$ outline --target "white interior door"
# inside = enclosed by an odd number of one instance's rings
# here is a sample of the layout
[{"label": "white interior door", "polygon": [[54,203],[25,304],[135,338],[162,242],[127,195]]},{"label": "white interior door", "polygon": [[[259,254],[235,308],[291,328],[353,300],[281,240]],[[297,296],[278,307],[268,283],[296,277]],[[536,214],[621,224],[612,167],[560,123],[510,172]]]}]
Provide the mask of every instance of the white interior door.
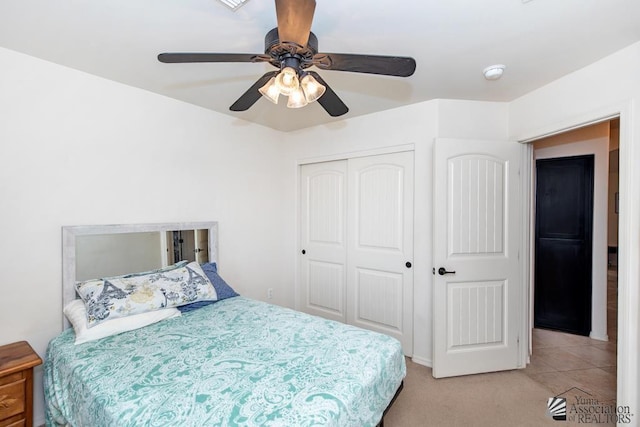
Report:
[{"label": "white interior door", "polygon": [[435,142],[434,159],[434,339],[433,374],[435,378],[518,368],[519,332],[527,311],[521,305],[520,297],[523,287],[519,270],[520,227],[519,174],[520,147],[518,143],[440,139]]},{"label": "white interior door", "polygon": [[412,355],[413,333],[413,213],[413,152],[397,153],[349,159],[348,201],[352,204],[348,208],[347,323],[393,336],[402,343],[405,354]]},{"label": "white interior door", "polygon": [[301,263],[301,281],[298,294],[298,307],[301,311],[346,323],[345,309],[346,267],[346,209],[347,160],[337,161],[303,165],[301,169],[301,232],[300,241],[302,250]]}]

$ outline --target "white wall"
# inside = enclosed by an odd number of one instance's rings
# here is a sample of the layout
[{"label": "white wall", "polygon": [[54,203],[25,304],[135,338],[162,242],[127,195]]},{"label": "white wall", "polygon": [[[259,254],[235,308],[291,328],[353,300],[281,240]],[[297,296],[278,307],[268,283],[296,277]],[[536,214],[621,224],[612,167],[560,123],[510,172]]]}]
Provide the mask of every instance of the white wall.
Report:
[{"label": "white wall", "polygon": [[590,338],[607,341],[607,263],[608,259],[607,236],[608,185],[609,147],[609,122],[604,122],[587,127],[578,129],[534,142],[534,159],[546,159],[590,154],[594,155],[593,225],[592,230],[592,290],[591,329]]},{"label": "white wall", "polygon": [[509,106],[509,133],[513,139],[526,140],[585,124],[604,117],[620,114],[620,220],[618,284],[619,288],[618,349],[618,405],[628,405],[636,415],[640,409],[640,394],[638,386],[640,375],[640,341],[637,334],[640,329],[640,319],[637,308],[640,304],[639,283],[640,279],[640,180],[640,123],[637,110],[640,98],[640,42],[620,51],[512,102]]},{"label": "white wall", "polygon": [[507,104],[469,101],[435,100],[406,107],[303,130],[287,135],[286,142],[287,180],[288,210],[291,214],[287,221],[290,226],[287,230],[288,240],[292,244],[287,249],[287,255],[296,268],[289,281],[297,280],[298,250],[297,246],[298,218],[293,215],[298,209],[298,164],[312,160],[319,161],[347,157],[358,154],[413,145],[415,157],[414,240],[414,347],[413,360],[431,366],[432,356],[432,204],[432,159],[434,139],[438,137],[506,140],[507,130]]},{"label": "white wall", "polygon": [[[291,260],[283,258],[284,199],[281,189],[289,174],[280,173],[280,145],[274,131],[150,93],[102,79],[0,48],[0,160],[0,237],[0,257],[3,267],[0,291],[3,300],[0,310],[0,345],[26,339],[43,358],[47,344],[61,329],[61,229],[62,225],[179,222],[217,220],[220,224],[220,269],[222,276],[243,295],[264,299],[267,287],[274,287],[274,302],[291,306],[289,275],[283,274]],[[35,422],[40,425],[44,420],[40,366],[36,371]]]},{"label": "white wall", "polygon": [[[621,111],[621,230],[621,267],[619,278],[622,304],[640,306],[639,266],[628,261],[640,259],[640,170],[631,166],[640,164],[640,122],[633,108],[640,100],[640,42],[509,104],[468,101],[436,100],[283,135],[271,130],[9,51],[0,48],[0,118],[0,160],[0,199],[2,203],[0,227],[0,254],[5,270],[0,290],[6,303],[0,311],[0,344],[27,339],[42,357],[48,340],[59,332],[61,307],[61,225],[220,220],[220,266],[222,275],[244,295],[264,299],[267,287],[274,287],[274,302],[293,307],[297,265],[298,164],[305,160],[345,156],[351,153],[412,144],[416,152],[415,221],[414,359],[427,364],[431,362],[432,220],[432,150],[435,137],[487,139],[530,139]],[[640,410],[637,386],[640,323],[637,310],[628,309],[619,321],[619,368],[624,374],[618,383],[625,399],[617,403],[631,405],[634,412]],[[43,398],[38,390],[36,401],[36,422],[41,422]],[[178,181],[171,175],[176,166],[182,175]],[[40,374],[35,389],[41,390]]]}]

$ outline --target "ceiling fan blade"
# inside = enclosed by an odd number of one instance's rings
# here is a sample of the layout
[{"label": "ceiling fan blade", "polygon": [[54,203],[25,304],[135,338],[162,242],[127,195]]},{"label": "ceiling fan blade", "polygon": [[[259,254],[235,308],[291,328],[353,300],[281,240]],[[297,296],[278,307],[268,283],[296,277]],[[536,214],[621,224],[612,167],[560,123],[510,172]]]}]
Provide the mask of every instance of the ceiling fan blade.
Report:
[{"label": "ceiling fan blade", "polygon": [[333,117],[337,117],[346,114],[349,110],[348,108],[338,96],[330,87],[320,76],[319,74],[313,71],[308,72],[321,84],[325,86],[325,93],[317,100],[320,105]]},{"label": "ceiling fan blade", "polygon": [[354,72],[404,77],[410,76],[414,73],[416,66],[416,61],[410,57],[370,55],[332,53],[317,53],[313,59],[313,63],[319,68],[329,70]]},{"label": "ceiling fan blade", "polygon": [[293,42],[303,47],[307,46],[310,31],[316,4],[316,0],[275,0],[278,28],[278,33],[280,42]]},{"label": "ceiling fan blade", "polygon": [[209,62],[263,62],[271,60],[269,56],[261,54],[220,53],[162,53],[158,55],[158,61],[165,63],[186,63]]},{"label": "ceiling fan blade", "polygon": [[273,77],[278,74],[279,71],[272,71],[267,73],[266,73],[251,86],[235,103],[230,106],[230,111],[245,111],[249,109],[253,104],[259,100],[262,94],[257,90],[269,81]]}]

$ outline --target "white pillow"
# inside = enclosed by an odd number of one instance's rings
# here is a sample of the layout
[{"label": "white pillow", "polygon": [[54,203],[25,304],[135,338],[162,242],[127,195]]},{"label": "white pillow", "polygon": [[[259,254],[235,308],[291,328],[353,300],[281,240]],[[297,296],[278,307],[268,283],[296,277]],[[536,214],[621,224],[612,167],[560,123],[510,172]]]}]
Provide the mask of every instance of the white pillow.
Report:
[{"label": "white pillow", "polygon": [[176,308],[168,308],[119,318],[115,318],[101,323],[90,328],[87,327],[87,318],[85,305],[81,299],[76,299],[65,306],[63,312],[73,327],[76,334],[75,345],[95,340],[128,331],[141,328],[165,319],[181,316],[181,312]]}]

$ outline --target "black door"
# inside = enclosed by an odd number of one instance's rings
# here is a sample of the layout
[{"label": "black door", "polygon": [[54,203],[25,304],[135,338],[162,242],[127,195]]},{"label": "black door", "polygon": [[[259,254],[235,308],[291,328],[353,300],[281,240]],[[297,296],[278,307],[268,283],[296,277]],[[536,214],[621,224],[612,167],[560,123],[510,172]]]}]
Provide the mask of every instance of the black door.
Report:
[{"label": "black door", "polygon": [[581,156],[536,160],[535,278],[534,319],[535,327],[553,329],[583,335],[589,335],[591,327],[592,277],[592,243],[594,155]]}]

